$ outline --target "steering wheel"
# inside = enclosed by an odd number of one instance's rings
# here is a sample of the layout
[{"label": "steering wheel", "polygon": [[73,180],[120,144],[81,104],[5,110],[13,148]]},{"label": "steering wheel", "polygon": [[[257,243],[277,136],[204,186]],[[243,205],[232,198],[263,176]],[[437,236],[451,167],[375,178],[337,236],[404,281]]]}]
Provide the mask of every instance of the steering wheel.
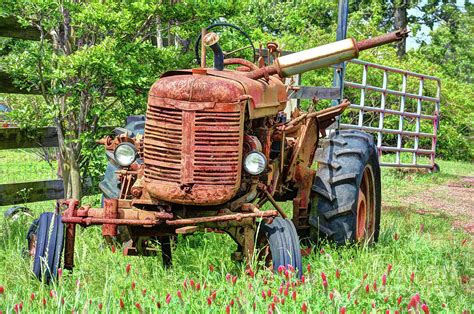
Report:
[{"label": "steering wheel", "polygon": [[[249,35],[239,27],[232,24],[226,23],[216,23],[207,27],[206,30],[208,31],[214,28],[219,27],[229,27],[234,29],[238,31],[246,38],[250,45],[252,49],[253,53],[253,60],[254,62],[257,58],[255,47]],[[200,55],[199,48],[201,43],[201,39],[202,33],[200,33],[195,43],[195,55],[197,64],[200,64]]]}]

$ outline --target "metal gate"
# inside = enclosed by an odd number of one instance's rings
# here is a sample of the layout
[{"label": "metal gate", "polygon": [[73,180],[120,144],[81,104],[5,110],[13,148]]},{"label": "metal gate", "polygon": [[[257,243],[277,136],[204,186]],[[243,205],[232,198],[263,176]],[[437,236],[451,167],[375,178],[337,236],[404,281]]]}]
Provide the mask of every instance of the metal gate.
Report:
[{"label": "metal gate", "polygon": [[[352,60],[347,65],[344,86],[344,94],[353,103],[341,118],[340,123],[340,128],[347,129],[357,129],[377,134],[377,144],[378,152],[382,166],[400,167],[428,168],[433,169],[435,165],[435,156],[440,107],[440,78],[379,65],[359,60]],[[360,83],[355,82],[357,77],[361,78]]]}]

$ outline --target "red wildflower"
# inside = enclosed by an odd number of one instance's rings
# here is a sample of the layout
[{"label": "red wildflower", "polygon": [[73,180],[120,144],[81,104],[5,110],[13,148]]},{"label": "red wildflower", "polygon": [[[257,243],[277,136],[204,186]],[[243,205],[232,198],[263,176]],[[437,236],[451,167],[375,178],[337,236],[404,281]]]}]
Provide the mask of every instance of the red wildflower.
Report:
[{"label": "red wildflower", "polygon": [[207,299],[207,304],[210,306],[212,304],[212,300],[209,296]]},{"label": "red wildflower", "polygon": [[400,311],[396,310],[395,309],[394,314],[399,314],[399,312]]},{"label": "red wildflower", "polygon": [[156,305],[158,309],[161,308],[161,303],[159,302],[157,302]]},{"label": "red wildflower", "polygon": [[192,288],[195,289],[195,281],[192,279],[191,278],[189,282]]},{"label": "red wildflower", "polygon": [[283,294],[284,292],[284,296],[288,296],[288,292],[289,294],[288,289],[289,288],[285,288]]},{"label": "red wildflower", "polygon": [[19,312],[19,306],[20,305],[16,304],[14,306],[14,312],[17,313]]},{"label": "red wildflower", "polygon": [[255,273],[254,272],[251,268],[248,268],[246,271],[247,274],[252,278],[254,278]]},{"label": "red wildflower", "polygon": [[382,279],[382,285],[385,286],[387,282],[387,275],[385,274],[383,274]]},{"label": "red wildflower", "polygon": [[61,278],[63,274],[63,272],[62,268],[58,268],[57,272],[58,276],[58,278]]},{"label": "red wildflower", "polygon": [[256,308],[256,303],[254,301],[253,306],[254,311]]},{"label": "red wildflower", "polygon": [[463,246],[467,243],[468,239],[466,238],[467,239],[463,239],[461,243],[462,247]]},{"label": "red wildflower", "polygon": [[286,270],[284,271],[285,277],[288,281],[290,277],[290,274],[288,270]]},{"label": "red wildflower", "polygon": [[19,307],[20,311],[24,310],[23,309],[23,302],[20,302]]},{"label": "red wildflower", "polygon": [[200,283],[197,283],[196,286],[196,290],[199,291],[201,287]]},{"label": "red wildflower", "polygon": [[119,303],[121,309],[124,309],[125,305],[123,300],[124,299],[120,298]]},{"label": "red wildflower", "polygon": [[325,273],[323,272],[321,272],[321,275],[322,281],[327,281],[327,278]]},{"label": "red wildflower", "polygon": [[178,298],[182,300],[182,294],[180,290],[178,290],[177,293]]},{"label": "red wildflower", "polygon": [[323,280],[323,284],[322,282],[324,288],[326,289],[328,286],[328,282],[325,280]]},{"label": "red wildflower", "polygon": [[339,279],[340,277],[340,273],[339,269],[336,269],[336,278]]},{"label": "red wildflower", "polygon": [[145,296],[146,296],[147,290],[148,289],[143,289],[142,291],[142,295]]},{"label": "red wildflower", "polygon": [[265,291],[262,291],[261,294],[263,299],[264,299],[265,301],[266,297]]},{"label": "red wildflower", "polygon": [[366,293],[369,293],[370,288],[368,284],[366,284],[365,289]]},{"label": "red wildflower", "polygon": [[267,296],[270,297],[272,296],[272,292],[270,288],[267,293]]},{"label": "red wildflower", "polygon": [[355,305],[358,305],[359,303],[357,299],[355,299],[354,302]]},{"label": "red wildflower", "polygon": [[305,303],[303,303],[301,307],[301,311],[304,313],[308,312],[307,311],[307,304]]},{"label": "red wildflower", "polygon": [[334,296],[333,292],[330,292],[329,295],[329,299],[332,301],[334,297]]},{"label": "red wildflower", "polygon": [[425,314],[429,314],[430,312],[428,307],[424,302],[421,307],[421,308]]},{"label": "red wildflower", "polygon": [[292,294],[292,298],[295,302],[296,301],[297,295],[296,291],[294,290]]},{"label": "red wildflower", "polygon": [[377,291],[377,284],[375,280],[374,279],[373,286],[374,291]]},{"label": "red wildflower", "polygon": [[114,245],[112,245],[111,248],[112,253],[115,253],[116,251],[116,249]]},{"label": "red wildflower", "polygon": [[230,309],[230,305],[227,305],[225,309],[225,313],[228,314],[230,314],[231,310]]},{"label": "red wildflower", "polygon": [[402,296],[399,296],[397,299],[397,303],[399,306],[402,300]]},{"label": "red wildflower", "polygon": [[272,302],[269,306],[269,308],[273,311],[274,311],[276,306],[274,302]]},{"label": "red wildflower", "polygon": [[352,293],[348,292],[347,297],[348,300],[350,300],[351,296],[351,294]]},{"label": "red wildflower", "polygon": [[285,298],[282,298],[280,301],[280,302],[283,306],[285,303]]},{"label": "red wildflower", "polygon": [[126,267],[125,272],[126,270],[126,274],[129,274],[131,269],[131,264],[127,264]]},{"label": "red wildflower", "polygon": [[49,294],[50,296],[50,298],[54,298],[56,296],[56,292],[54,290],[50,290]]},{"label": "red wildflower", "polygon": [[384,299],[384,302],[387,303],[389,299],[387,295]]},{"label": "red wildflower", "polygon": [[209,270],[212,272],[214,272],[215,269],[213,265],[211,263],[209,266]]},{"label": "red wildflower", "polygon": [[339,312],[341,313],[339,314],[345,314],[346,312],[346,308],[345,307],[341,307]]},{"label": "red wildflower", "polygon": [[366,272],[363,276],[363,280],[367,279],[368,275]]},{"label": "red wildflower", "polygon": [[232,277],[228,272],[225,277],[226,281],[228,281],[228,283],[231,279]]},{"label": "red wildflower", "polygon": [[234,301],[232,298],[229,304],[232,306],[234,305]]},{"label": "red wildflower", "polygon": [[279,299],[276,295],[274,295],[273,302],[275,303],[279,303],[280,300]]},{"label": "red wildflower", "polygon": [[375,302],[372,302],[372,306],[371,304],[372,308],[376,308],[376,306]]},{"label": "red wildflower", "polygon": [[171,296],[168,292],[165,299],[166,304],[169,304],[171,300]]},{"label": "red wildflower", "polygon": [[101,304],[100,302],[98,305],[99,310],[102,310],[103,306],[102,302]]},{"label": "red wildflower", "polygon": [[390,310],[386,310],[385,314],[386,312],[386,314],[390,314]]},{"label": "red wildflower", "polygon": [[307,264],[307,272],[310,273],[311,271],[311,265],[309,264]]},{"label": "red wildflower", "polygon": [[290,264],[289,263],[287,267],[290,272],[294,272],[295,271],[294,267]]},{"label": "red wildflower", "polygon": [[216,298],[217,293],[215,289],[211,294],[211,297],[214,301]]},{"label": "red wildflower", "polygon": [[35,293],[31,293],[30,298],[31,301],[34,301],[35,297]]},{"label": "red wildflower", "polygon": [[[63,296],[61,299],[61,304],[64,305],[65,304],[65,300]],[[92,303],[90,299],[90,305]]]},{"label": "red wildflower", "polygon": [[410,276],[410,282],[413,283],[414,281],[414,277],[415,275],[413,271]]},{"label": "red wildflower", "polygon": [[399,236],[396,232],[393,237],[395,241],[398,241],[399,237]]},{"label": "red wildflower", "polygon": [[392,264],[388,264],[387,269],[387,274],[391,274],[390,273],[392,269]]},{"label": "red wildflower", "polygon": [[0,286],[0,295],[4,293],[5,289],[3,286]]},{"label": "red wildflower", "polygon": [[141,306],[140,303],[136,303],[135,306],[138,310],[141,310]]},{"label": "red wildflower", "polygon": [[254,290],[253,289],[253,287],[251,283],[248,285],[249,292],[250,291]]},{"label": "red wildflower", "polygon": [[237,280],[237,276],[233,276],[232,279],[232,283],[234,286]]},{"label": "red wildflower", "polygon": [[136,286],[136,284],[133,280],[131,284],[131,289],[134,290],[135,290]]},{"label": "red wildflower", "polygon": [[42,301],[43,306],[46,306],[47,301],[45,300],[47,299],[43,298]]}]

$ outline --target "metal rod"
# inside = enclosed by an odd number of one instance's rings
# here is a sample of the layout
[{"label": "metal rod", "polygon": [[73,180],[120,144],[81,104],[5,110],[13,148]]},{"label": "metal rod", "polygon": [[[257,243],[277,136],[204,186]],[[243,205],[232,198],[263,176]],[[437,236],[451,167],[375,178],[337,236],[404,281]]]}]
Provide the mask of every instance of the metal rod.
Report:
[{"label": "metal rod", "polygon": [[386,109],[382,110],[381,108],[373,107],[363,106],[352,104],[348,108],[362,110],[362,109],[366,112],[383,112],[386,114],[391,114],[408,117],[415,118],[420,117],[421,119],[432,120],[436,119],[437,117],[433,115],[427,115],[421,114],[419,115],[416,113],[405,112],[391,109]]},{"label": "metal rod", "polygon": [[63,223],[79,224],[92,225],[109,224],[118,225],[156,225],[161,223],[163,221],[159,220],[143,219],[142,220],[134,219],[116,219],[98,218],[94,218],[86,217],[88,218],[80,217],[64,217],[63,215],[62,219]]},{"label": "metal rod", "polygon": [[426,80],[434,80],[440,82],[440,78],[432,76],[426,75],[420,73],[414,72],[409,71],[396,68],[385,66],[378,64],[368,62],[357,59],[353,59],[349,61],[348,62],[361,65],[367,65],[367,66],[383,70],[388,70],[389,72],[393,72],[402,74],[406,74],[410,76],[421,77],[419,78],[423,77]]},{"label": "metal rod", "polygon": [[202,28],[201,31],[201,68],[206,68],[206,46],[204,42],[205,35],[207,34],[207,30],[206,28]]},{"label": "metal rod", "polygon": [[201,217],[181,219],[171,220],[166,221],[166,224],[171,225],[192,225],[201,223],[216,222],[221,222],[233,220],[237,220],[238,221],[247,218],[254,218],[273,217],[278,216],[278,211],[274,210],[270,210],[268,211],[259,211],[252,213],[240,213],[225,215],[209,217]]},{"label": "metal rod", "polygon": [[287,215],[275,200],[271,194],[267,191],[265,187],[260,187],[260,190],[264,193],[266,197],[272,204],[281,216],[282,217],[285,219],[287,218]]},{"label": "metal rod", "polygon": [[426,137],[431,138],[435,136],[434,134],[425,133],[421,132],[417,133],[418,132],[406,131],[402,130],[402,131],[390,129],[381,129],[374,127],[363,126],[361,127],[353,125],[347,124],[340,124],[341,128],[346,129],[358,129],[371,132],[384,132],[392,134],[399,134],[407,136],[413,136]]},{"label": "metal rod", "polygon": [[420,99],[424,101],[435,102],[437,102],[439,99],[432,97],[409,93],[404,93],[400,91],[391,90],[369,85],[365,85],[352,82],[345,82],[345,86],[351,87],[359,89],[365,89],[375,91],[377,92],[390,94],[398,96],[404,96],[410,98],[416,99]]}]

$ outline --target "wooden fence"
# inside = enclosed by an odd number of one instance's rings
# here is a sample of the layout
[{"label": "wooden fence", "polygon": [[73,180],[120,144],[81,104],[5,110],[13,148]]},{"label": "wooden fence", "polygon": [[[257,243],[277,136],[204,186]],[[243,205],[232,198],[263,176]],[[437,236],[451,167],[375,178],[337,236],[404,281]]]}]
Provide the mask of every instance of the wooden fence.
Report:
[{"label": "wooden fence", "polygon": [[[0,184],[0,206],[19,204],[25,202],[25,198],[21,195],[20,191],[27,191],[28,196],[26,202],[32,202],[59,199],[64,197],[63,181],[60,179],[51,179],[49,180],[23,182],[19,182]],[[58,141],[56,129],[53,127],[46,127],[37,129],[33,132],[28,132],[15,127],[13,128],[0,128],[0,150],[11,149],[47,147],[58,147]]]}]

